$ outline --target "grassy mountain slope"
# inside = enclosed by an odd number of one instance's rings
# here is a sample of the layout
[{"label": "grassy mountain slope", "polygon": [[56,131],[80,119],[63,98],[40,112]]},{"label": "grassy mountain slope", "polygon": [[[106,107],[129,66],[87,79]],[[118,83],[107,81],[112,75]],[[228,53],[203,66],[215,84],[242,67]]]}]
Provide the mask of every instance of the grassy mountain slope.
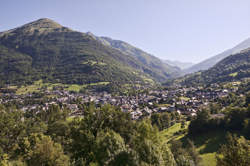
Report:
[{"label": "grassy mountain slope", "polygon": [[189,74],[187,73],[192,73],[203,70],[206,70],[212,67],[220,61],[225,58],[233,54],[238,53],[241,51],[250,47],[250,38],[247,39],[239,44],[233,48],[225,51],[217,55],[203,61],[184,70],[184,73]]},{"label": "grassy mountain slope", "polygon": [[48,19],[41,19],[8,31],[0,33],[0,78],[3,83],[17,84],[30,83],[40,79],[49,81],[50,82],[57,82],[71,84],[86,84],[100,82],[134,83],[145,83],[149,80],[155,79],[155,80],[159,81],[158,77],[153,77],[153,72],[150,68],[131,56],[123,53],[117,49],[114,49],[103,44],[87,34],[74,31],[68,28],[64,27],[53,21]]},{"label": "grassy mountain slope", "polygon": [[175,77],[179,75],[180,69],[177,67],[172,66],[164,63],[163,61],[156,57],[143,51],[143,50],[137,48],[125,42],[118,40],[114,40],[110,38],[106,37],[98,37],[89,32],[86,34],[88,34],[105,45],[113,48],[118,50],[127,55],[133,57],[147,67],[148,69],[147,73],[151,75],[153,77],[160,81],[164,81],[167,79],[171,77]]},{"label": "grassy mountain slope", "polygon": [[245,49],[247,50],[244,50],[239,53],[229,56],[218,63],[213,67],[208,70],[201,72],[199,72],[185,76],[181,78],[177,79],[177,82],[181,82],[183,84],[200,84],[207,85],[213,83],[217,83],[231,81],[238,81],[245,78],[249,78],[250,76],[250,49]]}]

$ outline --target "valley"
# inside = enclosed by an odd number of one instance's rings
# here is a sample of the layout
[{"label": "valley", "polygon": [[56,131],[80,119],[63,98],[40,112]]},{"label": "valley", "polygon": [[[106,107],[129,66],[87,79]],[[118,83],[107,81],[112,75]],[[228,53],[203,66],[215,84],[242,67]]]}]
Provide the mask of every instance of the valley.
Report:
[{"label": "valley", "polygon": [[[63,26],[50,19],[43,18],[0,33],[0,165],[7,166],[37,166],[42,165],[51,166],[68,165],[81,166],[85,165],[96,166],[147,166],[151,165],[160,166],[224,166],[233,166],[237,165],[246,166],[250,164],[250,71],[250,53],[248,40],[225,52],[207,61],[203,67],[189,63],[175,62],[160,59],[126,42],[106,37],[99,37],[89,32],[85,33],[79,32]],[[192,67],[199,68],[191,71]]]}]

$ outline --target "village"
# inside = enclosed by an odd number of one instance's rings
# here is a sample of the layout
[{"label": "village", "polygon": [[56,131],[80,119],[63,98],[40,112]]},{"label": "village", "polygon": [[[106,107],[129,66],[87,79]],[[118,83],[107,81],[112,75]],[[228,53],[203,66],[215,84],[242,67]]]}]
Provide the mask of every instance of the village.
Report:
[{"label": "village", "polygon": [[186,115],[195,116],[197,111],[203,107],[209,105],[209,103],[214,101],[215,99],[225,97],[231,92],[235,91],[237,89],[226,89],[216,85],[213,85],[208,88],[198,87],[188,87],[190,88],[182,87],[163,88],[160,90],[148,90],[147,92],[139,93],[132,95],[112,95],[106,92],[93,92],[85,94],[83,93],[72,93],[68,91],[64,90],[46,90],[42,92],[38,93],[30,93],[22,95],[18,95],[14,93],[1,93],[0,104],[6,104],[10,105],[13,104],[17,106],[19,110],[25,111],[30,110],[47,111],[50,105],[60,105],[61,107],[69,109],[71,112],[71,116],[83,116],[84,110],[81,105],[92,102],[98,107],[99,106],[106,104],[117,106],[124,112],[127,112],[131,114],[132,119],[139,119],[146,116],[150,116],[152,113],[165,112],[176,112],[180,114]]}]

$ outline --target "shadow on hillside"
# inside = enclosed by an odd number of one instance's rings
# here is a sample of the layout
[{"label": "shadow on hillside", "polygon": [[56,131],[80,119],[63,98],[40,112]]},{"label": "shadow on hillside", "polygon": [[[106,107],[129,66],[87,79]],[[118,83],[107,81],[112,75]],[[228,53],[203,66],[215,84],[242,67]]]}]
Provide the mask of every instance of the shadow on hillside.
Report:
[{"label": "shadow on hillside", "polygon": [[184,146],[187,145],[187,140],[189,139],[193,141],[197,149],[199,150],[200,154],[209,153],[217,152],[222,144],[224,144],[226,140],[226,131],[220,130],[216,130],[218,131],[212,131],[202,134],[191,137],[192,136],[187,136],[187,135],[180,140],[182,141]]}]

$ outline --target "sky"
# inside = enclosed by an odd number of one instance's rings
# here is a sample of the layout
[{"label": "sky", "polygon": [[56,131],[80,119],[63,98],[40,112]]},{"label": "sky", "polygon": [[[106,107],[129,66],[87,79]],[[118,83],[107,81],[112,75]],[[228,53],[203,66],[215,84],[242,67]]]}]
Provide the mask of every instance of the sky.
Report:
[{"label": "sky", "polygon": [[137,47],[162,59],[177,60],[184,62],[191,62],[196,63],[206,59],[232,47],[250,37],[250,0],[1,0],[0,11],[0,32],[17,27],[29,22],[42,18],[49,18],[71,29],[83,32],[91,32],[98,36],[105,36],[120,40],[125,41]]}]

